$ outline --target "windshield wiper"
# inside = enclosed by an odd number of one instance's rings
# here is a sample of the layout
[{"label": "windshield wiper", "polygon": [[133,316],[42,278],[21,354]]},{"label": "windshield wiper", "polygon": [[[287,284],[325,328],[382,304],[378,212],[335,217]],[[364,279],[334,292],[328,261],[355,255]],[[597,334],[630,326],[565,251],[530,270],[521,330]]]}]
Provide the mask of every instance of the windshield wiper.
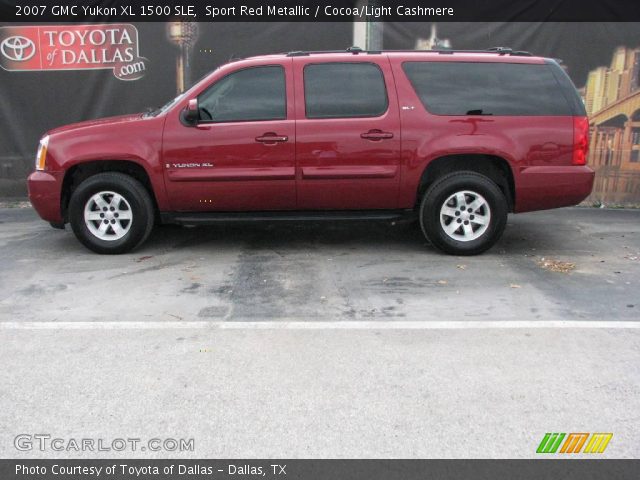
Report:
[{"label": "windshield wiper", "polygon": [[147,108],[143,114],[143,118],[150,117],[155,117],[161,111],[161,107],[147,107]]}]

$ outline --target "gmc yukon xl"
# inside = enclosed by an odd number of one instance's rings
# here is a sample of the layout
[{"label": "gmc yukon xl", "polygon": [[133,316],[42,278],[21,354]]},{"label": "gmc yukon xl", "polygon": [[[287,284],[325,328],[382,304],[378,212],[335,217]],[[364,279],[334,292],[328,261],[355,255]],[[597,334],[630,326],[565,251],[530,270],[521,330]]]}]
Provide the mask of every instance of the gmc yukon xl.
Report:
[{"label": "gmc yukon xl", "polygon": [[60,229],[68,222],[76,236],[87,248],[100,253],[124,253],[143,243],[157,222],[189,225],[238,220],[338,220],[367,218],[391,220],[414,215],[431,244],[448,253],[468,256],[491,248],[505,229],[507,214],[574,205],[589,196],[595,173],[586,165],[589,123],[579,94],[557,61],[503,48],[486,51],[363,51],[354,47],[342,52],[295,52],[250,58],[223,65],[163,107],[151,112],[77,123],[48,131],[39,142],[35,170],[28,179],[30,200],[41,217]]}]

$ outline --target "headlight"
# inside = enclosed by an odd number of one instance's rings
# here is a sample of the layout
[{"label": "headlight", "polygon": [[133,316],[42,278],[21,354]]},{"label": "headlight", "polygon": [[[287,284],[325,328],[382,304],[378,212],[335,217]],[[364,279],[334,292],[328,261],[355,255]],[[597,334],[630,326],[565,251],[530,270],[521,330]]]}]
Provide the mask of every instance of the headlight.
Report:
[{"label": "headlight", "polygon": [[39,144],[36,157],[35,166],[36,170],[45,170],[45,162],[46,160],[49,136],[45,136],[40,140]]}]

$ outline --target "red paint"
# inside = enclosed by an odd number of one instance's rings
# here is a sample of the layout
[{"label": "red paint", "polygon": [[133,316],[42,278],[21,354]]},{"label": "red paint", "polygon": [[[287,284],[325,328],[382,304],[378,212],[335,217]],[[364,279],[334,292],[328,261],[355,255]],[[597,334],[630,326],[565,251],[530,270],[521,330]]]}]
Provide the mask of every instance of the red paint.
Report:
[{"label": "red paint", "polygon": [[[338,55],[295,57],[293,63],[295,91],[297,143],[296,148],[298,209],[307,210],[338,209],[381,209],[398,208],[397,198],[399,189],[401,140],[399,105],[393,86],[394,82],[389,59],[386,55]],[[373,118],[351,118],[307,119],[305,113],[303,70],[306,65],[327,61],[344,61],[373,63],[381,69],[387,89],[388,109],[382,116]]]},{"label": "red paint", "polygon": [[[414,208],[421,176],[430,162],[440,157],[455,154],[482,154],[500,157],[509,163],[515,186],[515,212],[521,212],[577,204],[591,192],[594,172],[585,165],[588,125],[586,118],[557,116],[539,117],[489,116],[436,116],[426,111],[402,70],[402,62],[409,60],[543,63],[542,58],[501,56],[493,54],[465,54],[445,55],[406,52],[373,55],[323,54],[295,57],[279,55],[252,58],[223,66],[197,84],[170,109],[154,118],[132,115],[76,124],[51,130],[45,172],[36,172],[29,177],[30,199],[44,220],[62,222],[61,190],[63,178],[70,167],[94,160],[125,160],[137,163],[147,171],[159,211],[349,210]],[[218,80],[236,70],[257,65],[280,65],[285,69],[287,104],[287,118],[283,120],[217,123],[189,127],[180,122],[180,114],[192,99]],[[376,118],[306,119],[305,114],[303,69],[308,63],[329,62],[374,62],[382,71],[388,94],[388,110]]]},{"label": "red paint", "polygon": [[29,197],[32,204],[41,218],[51,222],[60,222],[62,219],[60,210],[61,198],[60,199],[63,173],[53,173],[41,171],[36,171],[29,176]]}]

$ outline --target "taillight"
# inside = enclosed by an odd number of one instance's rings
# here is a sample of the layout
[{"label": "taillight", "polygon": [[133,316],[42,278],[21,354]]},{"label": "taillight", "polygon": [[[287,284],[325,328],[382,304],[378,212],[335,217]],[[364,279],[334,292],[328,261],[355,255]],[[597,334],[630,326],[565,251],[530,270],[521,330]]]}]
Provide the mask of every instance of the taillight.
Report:
[{"label": "taillight", "polygon": [[586,165],[589,145],[589,122],[587,117],[577,117],[573,117],[573,150],[572,165]]}]

